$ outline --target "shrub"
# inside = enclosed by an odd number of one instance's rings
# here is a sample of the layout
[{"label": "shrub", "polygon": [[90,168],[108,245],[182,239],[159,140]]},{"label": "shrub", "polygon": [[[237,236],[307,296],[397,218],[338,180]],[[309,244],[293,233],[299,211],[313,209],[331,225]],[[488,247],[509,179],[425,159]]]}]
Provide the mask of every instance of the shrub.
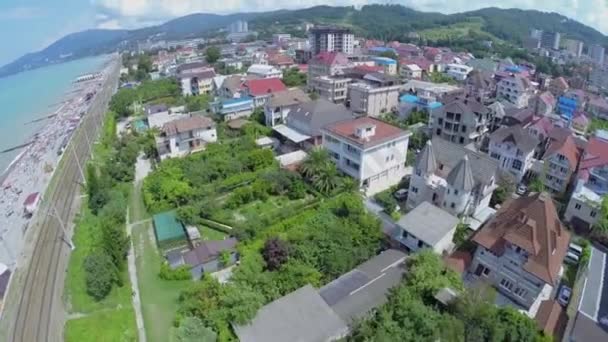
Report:
[{"label": "shrub", "polygon": [[279,269],[287,260],[289,256],[289,250],[288,243],[278,238],[273,238],[266,241],[262,253],[265,260],[267,269],[271,271]]},{"label": "shrub", "polygon": [[393,213],[396,209],[397,205],[397,200],[393,197],[392,193],[392,189],[390,189],[379,193],[374,196],[375,201],[384,208],[385,212],[389,214]]},{"label": "shrub", "polygon": [[110,256],[102,252],[96,252],[87,256],[84,263],[86,289],[87,293],[96,300],[101,300],[109,294],[117,278],[117,272]]},{"label": "shrub", "polygon": [[190,267],[185,265],[180,266],[174,269],[171,268],[167,262],[162,262],[160,267],[159,278],[166,280],[188,280],[192,278],[192,274],[190,272]]}]

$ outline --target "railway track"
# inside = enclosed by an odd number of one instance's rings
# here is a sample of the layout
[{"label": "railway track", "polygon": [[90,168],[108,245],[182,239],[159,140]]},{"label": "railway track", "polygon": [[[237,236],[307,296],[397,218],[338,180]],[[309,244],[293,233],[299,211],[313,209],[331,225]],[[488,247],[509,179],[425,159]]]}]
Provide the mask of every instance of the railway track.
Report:
[{"label": "railway track", "polygon": [[9,340],[14,342],[55,341],[62,340],[63,320],[57,318],[63,314],[63,303],[61,299],[61,292],[67,264],[63,257],[69,254],[70,248],[67,242],[69,238],[65,236],[61,222],[69,226],[78,208],[78,199],[82,182],[82,169],[89,158],[92,147],[87,137],[94,140],[100,131],[107,106],[118,81],[118,61],[107,78],[102,90],[98,93],[88,113],[72,138],[62,158],[63,168],[59,170],[57,183],[50,193],[46,193],[36,217],[37,223],[33,228],[38,231],[29,265],[26,270],[25,279],[18,302],[14,323],[10,327]]}]

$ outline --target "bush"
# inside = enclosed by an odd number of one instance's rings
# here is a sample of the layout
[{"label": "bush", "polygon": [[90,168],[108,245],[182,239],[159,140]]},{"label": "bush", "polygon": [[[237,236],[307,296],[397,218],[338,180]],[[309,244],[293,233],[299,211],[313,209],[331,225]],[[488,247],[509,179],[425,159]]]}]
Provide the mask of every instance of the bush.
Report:
[{"label": "bush", "polygon": [[379,193],[374,196],[374,200],[380,205],[383,207],[386,213],[391,214],[395,211],[396,211],[397,206],[397,202],[395,198],[393,196],[392,189],[390,189]]},{"label": "bush", "polygon": [[162,262],[160,267],[159,278],[172,281],[177,280],[187,280],[192,279],[192,275],[190,272],[190,267],[185,265],[180,266],[174,269],[171,268],[167,262]]},{"label": "bush", "polygon": [[289,256],[289,248],[288,243],[278,238],[273,238],[266,241],[263,249],[262,254],[266,263],[267,270],[273,271],[278,269],[288,260]]},{"label": "bush", "polygon": [[86,289],[88,294],[96,300],[101,300],[109,294],[112,288],[112,285],[117,281],[117,271],[110,256],[102,252],[97,252],[87,256],[84,263]]}]

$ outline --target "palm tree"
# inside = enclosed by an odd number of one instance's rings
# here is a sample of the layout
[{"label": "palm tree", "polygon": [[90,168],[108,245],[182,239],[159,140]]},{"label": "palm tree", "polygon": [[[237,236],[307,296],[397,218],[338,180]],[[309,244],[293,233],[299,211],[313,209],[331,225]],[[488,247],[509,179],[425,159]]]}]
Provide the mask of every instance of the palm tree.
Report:
[{"label": "palm tree", "polygon": [[356,181],[351,177],[343,177],[340,182],[339,187],[341,192],[359,194],[361,194],[359,185],[357,181]]},{"label": "palm tree", "polygon": [[339,179],[339,175],[338,171],[336,167],[333,163],[325,163],[317,172],[317,173],[313,175],[312,180],[313,185],[316,189],[322,193],[327,194],[331,193],[338,185]]},{"label": "palm tree", "polygon": [[327,165],[331,164],[330,156],[327,150],[321,147],[317,147],[310,151],[308,156],[303,162],[300,167],[300,171],[304,177],[310,180],[316,175]]}]

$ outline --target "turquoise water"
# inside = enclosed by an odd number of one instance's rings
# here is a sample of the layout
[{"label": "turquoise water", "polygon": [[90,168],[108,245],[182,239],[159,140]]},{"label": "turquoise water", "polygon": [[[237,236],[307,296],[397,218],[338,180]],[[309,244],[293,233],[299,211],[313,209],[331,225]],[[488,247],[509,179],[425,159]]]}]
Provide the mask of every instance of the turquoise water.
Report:
[{"label": "turquoise water", "polygon": [[[26,123],[53,113],[64,96],[72,87],[73,80],[79,75],[99,70],[106,58],[102,56],[74,61],[25,72],[4,78],[0,78],[0,151],[22,144],[45,124],[45,122],[25,125]],[[21,151],[17,150],[7,153],[0,154],[0,173],[2,173],[10,163]]]}]

